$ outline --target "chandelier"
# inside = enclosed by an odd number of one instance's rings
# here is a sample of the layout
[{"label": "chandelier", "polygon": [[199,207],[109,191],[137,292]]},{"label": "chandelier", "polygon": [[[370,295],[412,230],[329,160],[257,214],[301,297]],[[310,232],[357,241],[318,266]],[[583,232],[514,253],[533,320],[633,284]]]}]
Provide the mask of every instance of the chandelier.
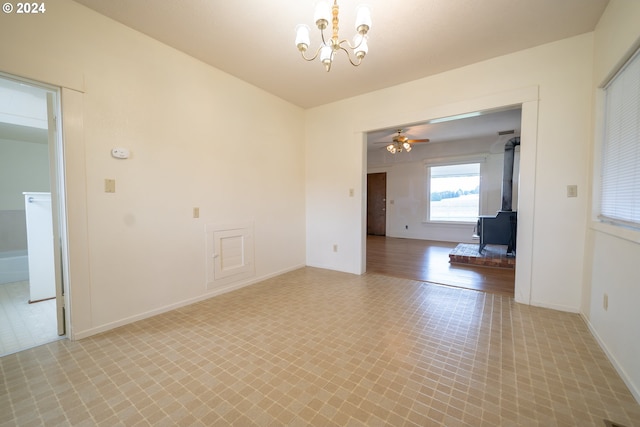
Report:
[{"label": "chandelier", "polygon": [[[356,21],[355,25],[356,33],[352,44],[346,39],[340,40],[338,35],[339,27],[339,7],[336,0],[334,0],[332,7],[328,1],[319,1],[315,10],[314,19],[315,23],[321,34],[322,43],[316,51],[314,57],[307,57],[306,52],[310,43],[310,31],[308,26],[301,24],[296,27],[296,46],[301,53],[304,60],[308,61],[312,61],[319,57],[327,72],[330,70],[335,54],[341,50],[345,52],[350,62],[354,66],[359,66],[368,51],[367,34],[371,26],[371,20],[370,11],[367,6],[359,6],[357,10]],[[332,35],[330,39],[325,38],[325,34],[324,30],[327,29],[330,21],[332,25]],[[356,60],[352,59],[351,52],[353,52]]]}]

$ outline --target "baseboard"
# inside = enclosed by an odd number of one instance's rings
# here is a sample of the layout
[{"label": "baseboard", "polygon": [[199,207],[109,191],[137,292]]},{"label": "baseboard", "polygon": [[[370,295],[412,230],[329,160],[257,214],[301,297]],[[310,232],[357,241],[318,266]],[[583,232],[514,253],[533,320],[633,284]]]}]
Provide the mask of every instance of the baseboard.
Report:
[{"label": "baseboard", "polygon": [[558,311],[566,312],[571,313],[580,314],[580,311],[578,307],[574,307],[566,306],[555,304],[551,304],[543,302],[531,300],[529,305],[538,307],[552,309]]},{"label": "baseboard", "polygon": [[592,335],[593,335],[597,342],[624,382],[637,402],[640,404],[640,391],[632,381],[624,369],[620,364],[613,354],[611,353],[606,345],[588,319],[582,312],[580,315],[587,325]]},{"label": "baseboard", "polygon": [[78,332],[72,331],[68,335],[71,340],[78,340],[92,336],[122,326],[180,308],[239,289],[243,288],[304,267],[306,266],[302,264],[275,272],[236,283],[230,284],[223,287],[212,289],[200,296],[188,299],[129,317]]}]

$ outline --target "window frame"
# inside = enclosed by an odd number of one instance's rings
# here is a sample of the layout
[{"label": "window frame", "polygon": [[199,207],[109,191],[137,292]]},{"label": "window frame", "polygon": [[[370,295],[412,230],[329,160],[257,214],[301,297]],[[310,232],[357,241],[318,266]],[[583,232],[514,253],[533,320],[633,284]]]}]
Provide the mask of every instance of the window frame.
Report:
[{"label": "window frame", "polygon": [[[596,95],[595,134],[593,173],[592,198],[591,209],[592,213],[591,218],[591,229],[598,231],[620,238],[640,244],[640,224],[629,224],[624,221],[616,221],[602,215],[603,167],[604,167],[605,151],[607,145],[606,138],[607,114],[607,90],[611,85],[628,67],[634,61],[640,61],[640,49],[636,49],[620,67],[617,71],[610,76],[597,90]],[[640,162],[636,166],[640,169]]]},{"label": "window frame", "polygon": [[479,184],[478,207],[478,217],[483,211],[483,177],[485,173],[486,155],[475,156],[471,156],[431,159],[426,159],[423,163],[425,177],[424,181],[423,202],[423,223],[427,224],[448,225],[464,225],[475,224],[477,220],[469,221],[452,221],[430,220],[431,206],[431,167],[460,165],[465,164],[479,164]]}]

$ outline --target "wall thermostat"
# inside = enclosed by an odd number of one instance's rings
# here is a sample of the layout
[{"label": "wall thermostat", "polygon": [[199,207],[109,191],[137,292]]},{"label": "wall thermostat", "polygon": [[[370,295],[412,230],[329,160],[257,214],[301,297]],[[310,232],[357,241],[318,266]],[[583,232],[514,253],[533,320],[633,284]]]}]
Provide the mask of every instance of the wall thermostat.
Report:
[{"label": "wall thermostat", "polygon": [[129,150],[125,148],[112,148],[111,153],[112,157],[120,159],[125,159],[129,158],[130,154]]}]

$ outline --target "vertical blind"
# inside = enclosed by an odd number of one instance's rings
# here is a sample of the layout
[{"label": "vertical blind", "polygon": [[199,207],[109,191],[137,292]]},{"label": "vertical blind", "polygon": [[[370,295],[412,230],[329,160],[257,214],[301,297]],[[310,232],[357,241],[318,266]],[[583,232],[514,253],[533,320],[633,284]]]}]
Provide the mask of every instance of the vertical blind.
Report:
[{"label": "vertical blind", "polygon": [[640,57],[639,50],[624,66],[605,88],[605,116],[602,161],[600,219],[618,225],[640,228]]}]

